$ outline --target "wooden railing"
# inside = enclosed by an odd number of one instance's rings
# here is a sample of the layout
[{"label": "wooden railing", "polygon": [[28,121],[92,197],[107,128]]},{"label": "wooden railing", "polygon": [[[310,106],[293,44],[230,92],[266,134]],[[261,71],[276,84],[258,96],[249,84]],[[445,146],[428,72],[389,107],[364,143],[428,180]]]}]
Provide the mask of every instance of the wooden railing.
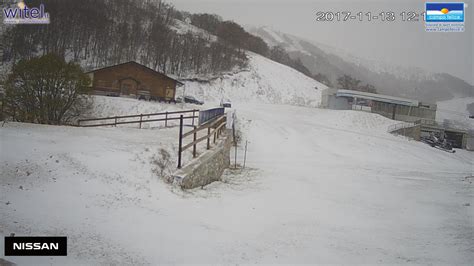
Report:
[{"label": "wooden railing", "polygon": [[[134,115],[118,116],[98,118],[87,119],[83,119],[79,120],[77,126],[82,127],[87,127],[110,126],[115,126],[123,124],[139,124],[139,128],[141,128],[143,123],[156,122],[163,121],[166,128],[168,125],[168,121],[177,120],[183,119],[187,119],[192,120],[192,124],[194,127],[195,121],[198,117],[197,112],[199,115],[199,110],[193,108],[193,110],[165,112],[157,113],[153,113]],[[89,124],[86,122],[93,122],[104,122],[102,123],[97,123]],[[123,121],[123,119],[132,119],[137,118],[136,120],[131,120]],[[181,116],[173,116],[177,114],[181,114]],[[185,116],[182,114],[188,114]],[[156,117],[158,118],[151,118]]]},{"label": "wooden railing", "polygon": [[[184,117],[182,114],[180,117],[179,146],[178,147],[178,168],[181,168],[182,164],[182,152],[192,147],[193,158],[197,157],[197,144],[206,140],[207,140],[206,148],[208,151],[211,147],[211,138],[213,138],[213,143],[216,143],[216,141],[220,136],[225,128],[226,122],[226,117],[227,116],[223,115],[217,118],[213,121],[205,124],[198,127],[194,125],[194,129],[188,132],[183,133],[183,121]],[[187,137],[191,137],[189,136],[193,136],[192,142],[187,144],[183,144],[183,140]],[[207,132],[204,136],[198,137],[198,133],[204,130],[207,130]]]}]

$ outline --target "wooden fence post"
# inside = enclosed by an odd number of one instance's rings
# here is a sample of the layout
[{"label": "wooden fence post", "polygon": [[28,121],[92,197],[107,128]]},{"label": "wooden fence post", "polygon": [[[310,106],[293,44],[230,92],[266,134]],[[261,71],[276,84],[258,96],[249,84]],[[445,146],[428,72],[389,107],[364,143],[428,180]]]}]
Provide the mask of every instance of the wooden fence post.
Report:
[{"label": "wooden fence post", "polygon": [[183,124],[183,115],[180,115],[180,119],[179,134],[179,139],[178,156],[178,169],[182,168],[181,167],[181,163],[182,147],[182,142]]},{"label": "wooden fence post", "polygon": [[[196,150],[197,143],[194,143],[193,147],[193,157],[194,159],[197,155]],[[193,135],[193,142],[195,142],[197,139],[197,132],[195,131]],[[194,126],[194,130],[196,130],[196,128],[198,127]]]},{"label": "wooden fence post", "polygon": [[246,163],[246,159],[247,149],[248,141],[246,141],[245,148],[244,157],[243,168],[245,168]]},{"label": "wooden fence post", "polygon": [[143,128],[142,127],[142,118],[143,114],[140,114],[140,116],[139,129]]},{"label": "wooden fence post", "polygon": [[167,127],[168,115],[168,111],[166,111],[165,116],[165,127]]},{"label": "wooden fence post", "polygon": [[115,120],[114,125],[116,128],[117,124],[117,116],[115,116]]},{"label": "wooden fence post", "polygon": [[211,127],[208,127],[207,140],[207,150],[211,149],[210,148],[210,143],[211,131]]}]

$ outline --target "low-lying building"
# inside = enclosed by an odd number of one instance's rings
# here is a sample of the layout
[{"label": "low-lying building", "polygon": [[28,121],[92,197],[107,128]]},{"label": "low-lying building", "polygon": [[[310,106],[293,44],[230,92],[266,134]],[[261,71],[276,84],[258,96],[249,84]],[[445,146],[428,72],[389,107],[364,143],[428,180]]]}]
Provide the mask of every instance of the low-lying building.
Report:
[{"label": "low-lying building", "polygon": [[408,99],[399,97],[351,90],[339,90],[330,88],[323,91],[322,100],[322,107],[330,109],[341,110],[359,110],[377,113],[394,120],[409,122],[413,122],[422,119],[426,119],[435,120],[437,107],[435,104],[423,103],[417,100]]},{"label": "low-lying building", "polygon": [[133,61],[124,63],[94,70],[87,73],[91,79],[91,86],[94,94],[101,95],[130,97],[140,99],[166,101],[175,101],[176,87],[184,84],[172,78],[138,63]]}]

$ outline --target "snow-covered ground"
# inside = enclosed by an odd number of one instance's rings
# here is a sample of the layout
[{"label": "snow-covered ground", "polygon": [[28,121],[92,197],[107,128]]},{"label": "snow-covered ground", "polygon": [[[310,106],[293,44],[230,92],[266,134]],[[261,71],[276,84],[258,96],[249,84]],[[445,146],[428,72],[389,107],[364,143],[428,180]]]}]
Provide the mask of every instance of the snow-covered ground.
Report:
[{"label": "snow-covered ground", "polygon": [[185,87],[179,88],[177,95],[181,95],[184,88],[186,94],[193,95],[207,102],[214,103],[218,103],[223,99],[228,99],[235,103],[262,103],[285,104],[316,107],[320,105],[321,99],[321,91],[328,87],[316,81],[293,69],[253,53],[248,53],[249,59],[249,69],[232,75],[231,74],[206,82],[191,81],[185,82]]},{"label": "snow-covered ground", "polygon": [[[9,123],[0,128],[0,235],[68,235],[68,257],[9,257],[5,259],[21,264],[126,264],[130,265],[176,263],[230,264],[239,263],[374,263],[467,264],[474,260],[473,195],[473,153],[461,150],[451,154],[432,148],[427,145],[387,133],[386,128],[396,122],[378,115],[362,112],[317,109],[325,86],[289,68],[254,54],[250,54],[249,70],[203,83],[195,81],[186,82],[185,93],[207,101],[204,106],[156,103],[123,98],[95,97],[90,117],[98,117],[214,107],[224,98],[230,99],[237,114],[243,141],[249,141],[246,169],[229,171],[223,176],[223,182],[216,182],[201,189],[183,191],[164,182],[159,176],[154,160],[159,157],[159,148],[170,152],[169,172],[176,166],[177,127],[164,128],[162,124],[146,126],[140,130],[134,125],[103,128],[82,128]],[[185,151],[184,163],[189,162],[191,154]],[[237,158],[242,163],[241,146]]]},{"label": "snow-covered ground", "polygon": [[68,235],[68,255],[64,257],[6,257],[11,261],[23,264],[113,264],[214,263],[219,264],[244,263],[364,263],[468,264],[474,260],[473,195],[472,178],[465,178],[473,175],[473,153],[461,150],[451,154],[432,148],[427,145],[388,134],[385,129],[394,122],[378,115],[352,111],[337,111],[284,105],[239,103],[238,114],[244,140],[250,140],[246,171],[229,171],[224,177],[224,182],[216,182],[204,188],[184,192],[166,184],[153,173],[150,161],[160,147],[175,146],[176,128],[139,130],[131,128],[77,128],[8,123],[0,129],[1,160],[0,199],[0,235]]},{"label": "snow-covered ground", "polygon": [[90,117],[105,117],[129,115],[137,114],[156,113],[168,111],[176,111],[192,109],[196,108],[195,105],[169,104],[152,101],[147,101],[134,99],[130,98],[120,97],[92,96],[92,107],[90,112],[85,116]]},{"label": "snow-covered ground", "polygon": [[[170,104],[151,101],[138,100],[133,98],[98,96],[92,96],[92,104],[91,109],[81,118],[99,118],[121,116],[133,115],[148,114],[178,111],[199,110],[207,108],[215,107],[218,105],[212,103],[202,106],[193,104],[183,103]],[[145,123],[141,126],[146,129],[155,128],[163,128],[166,124],[162,121]],[[114,120],[110,119],[110,120],[95,121],[82,123],[84,124],[113,123]],[[119,122],[132,121],[137,121],[136,116],[131,118],[126,118],[118,119]],[[119,127],[138,128],[138,124],[132,124],[121,124]],[[152,119],[165,118],[165,116],[144,116],[143,120]],[[179,124],[178,120],[170,120],[167,125],[170,126],[175,126]],[[170,114],[167,118],[178,118],[181,114]],[[185,120],[185,124],[191,124],[189,120]],[[186,113],[185,116],[191,116],[193,113]]]},{"label": "snow-covered ground", "polygon": [[474,97],[457,97],[450,100],[442,101],[437,102],[437,109],[436,120],[441,123],[446,119],[452,121],[451,124],[455,124],[452,126],[458,127],[464,129],[469,129],[474,130],[474,119],[469,118],[470,115],[467,109],[467,105],[474,103]]}]

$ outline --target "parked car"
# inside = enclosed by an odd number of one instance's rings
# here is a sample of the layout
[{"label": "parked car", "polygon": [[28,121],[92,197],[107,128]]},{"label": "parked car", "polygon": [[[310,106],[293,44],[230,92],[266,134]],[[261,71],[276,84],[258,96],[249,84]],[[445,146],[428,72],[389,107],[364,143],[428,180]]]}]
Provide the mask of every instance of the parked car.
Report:
[{"label": "parked car", "polygon": [[231,108],[231,101],[228,99],[222,99],[220,103],[220,106],[226,108]]},{"label": "parked car", "polygon": [[188,96],[190,95],[184,97],[184,102],[186,103],[190,103],[194,104],[203,105],[204,103],[204,102],[199,100],[192,96]]}]

